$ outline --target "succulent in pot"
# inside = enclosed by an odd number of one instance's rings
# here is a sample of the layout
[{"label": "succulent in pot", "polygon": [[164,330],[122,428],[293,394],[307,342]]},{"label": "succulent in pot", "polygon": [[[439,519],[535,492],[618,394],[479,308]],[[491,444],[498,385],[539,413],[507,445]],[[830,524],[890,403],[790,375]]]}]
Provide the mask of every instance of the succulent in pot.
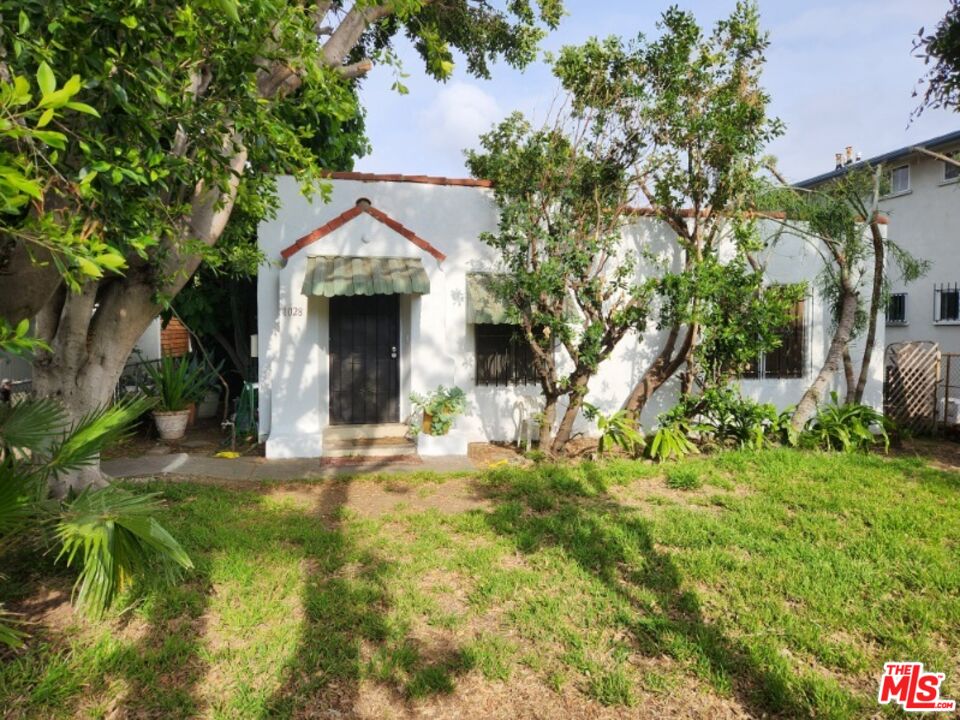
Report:
[{"label": "succulent in pot", "polygon": [[160,437],[164,440],[178,440],[184,436],[192,406],[203,398],[216,379],[218,370],[205,365],[190,357],[164,357],[156,363],[146,366],[146,382],[143,388],[144,392],[155,400],[153,415]]}]

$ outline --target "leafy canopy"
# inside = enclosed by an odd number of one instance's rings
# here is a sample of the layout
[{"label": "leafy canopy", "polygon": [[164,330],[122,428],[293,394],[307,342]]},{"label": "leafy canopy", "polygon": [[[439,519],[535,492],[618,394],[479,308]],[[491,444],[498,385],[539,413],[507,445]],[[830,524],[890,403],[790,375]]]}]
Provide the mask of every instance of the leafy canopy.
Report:
[{"label": "leafy canopy", "polygon": [[[338,63],[327,62],[321,41],[333,32],[316,26],[326,18],[346,22],[357,16],[343,2],[303,3],[286,0],[195,0],[184,2],[169,0],[4,0],[0,4],[4,27],[20,27],[19,34],[3,33],[8,68],[18,76],[32,77],[38,67],[71,68],[71,91],[82,91],[85,112],[49,118],[48,132],[60,133],[68,141],[38,150],[38,163],[56,163],[65,183],[82,202],[83,216],[106,245],[117,250],[132,266],[147,267],[157,288],[179,271],[162,263],[172,250],[209,255],[208,245],[192,238],[197,228],[183,227],[198,188],[228,188],[240,142],[247,153],[242,190],[251,205],[266,197],[249,215],[257,220],[273,210],[274,175],[290,173],[314,190],[322,190],[322,171],[330,158],[361,149],[349,126],[362,114],[353,85]],[[545,28],[555,26],[563,12],[559,0],[515,1],[505,11],[474,0],[432,3],[421,0],[396,0],[390,3],[362,2],[356,8],[377,17],[347,50],[346,63],[368,57],[387,63],[396,62],[391,43],[399,33],[412,39],[433,78],[449,78],[455,50],[463,53],[471,71],[484,77],[498,56],[517,66],[532,61]],[[264,96],[263,75],[279,64],[298,80],[292,90]],[[80,270],[96,279],[93,269],[81,264]]]}]

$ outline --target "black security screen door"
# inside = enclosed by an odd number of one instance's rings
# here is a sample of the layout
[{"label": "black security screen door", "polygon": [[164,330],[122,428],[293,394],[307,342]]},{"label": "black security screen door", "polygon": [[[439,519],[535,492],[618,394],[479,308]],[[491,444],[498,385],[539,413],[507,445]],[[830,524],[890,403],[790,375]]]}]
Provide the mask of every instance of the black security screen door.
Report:
[{"label": "black security screen door", "polygon": [[369,296],[332,297],[330,301],[330,419],[332,424],[353,424],[399,422],[399,304],[397,295],[373,295]]}]

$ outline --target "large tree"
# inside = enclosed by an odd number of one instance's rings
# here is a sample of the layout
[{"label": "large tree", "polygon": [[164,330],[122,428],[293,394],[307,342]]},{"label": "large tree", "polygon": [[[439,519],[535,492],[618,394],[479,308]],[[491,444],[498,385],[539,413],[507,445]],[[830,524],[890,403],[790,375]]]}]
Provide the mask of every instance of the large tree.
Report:
[{"label": "large tree", "polygon": [[[37,332],[52,348],[34,363],[35,390],[60,399],[74,418],[107,401],[129,352],[148,324],[182,288],[227,228],[241,183],[252,193],[275,193],[274,175],[291,172],[315,190],[323,173],[308,130],[297,119],[307,107],[344,122],[359,112],[350,83],[370,70],[374,61],[396,62],[392,41],[402,33],[412,41],[433,78],[444,79],[451,73],[455,50],[461,52],[471,73],[486,77],[495,58],[520,67],[532,60],[545,27],[554,27],[563,13],[559,0],[515,0],[504,11],[479,0],[370,0],[349,6],[340,1],[237,0],[142,0],[21,0],[0,3],[3,26],[26,28],[26,32],[2,34],[5,71],[32,76],[41,62],[69,69],[84,79],[83,96],[98,114],[55,118],[50,126],[70,138],[56,159],[64,176],[78,187],[79,210],[99,236],[127,260],[122,273],[83,265],[88,277],[75,292],[50,265],[43,265],[16,236],[5,236],[0,247],[0,316],[12,321],[35,316]],[[51,159],[52,148],[36,147],[44,163]]]},{"label": "large tree", "polygon": [[[647,286],[636,283],[636,254],[623,245],[623,230],[632,219],[629,206],[632,199],[631,163],[625,161],[592,108],[583,107],[571,116],[565,114],[544,128],[535,129],[517,112],[481,138],[481,149],[467,154],[472,174],[493,180],[494,194],[500,209],[497,232],[483,234],[483,240],[498,251],[504,273],[494,289],[514,312],[524,338],[531,349],[544,400],[543,418],[540,424],[540,448],[553,455],[562,451],[568,442],[588,389],[589,381],[627,332],[645,328],[649,295]],[[558,400],[565,398],[567,403],[557,424]]]},{"label": "large tree", "polygon": [[[783,131],[781,123],[767,113],[769,99],[760,82],[768,40],[760,28],[756,4],[740,1],[729,17],[717,23],[712,32],[704,32],[692,14],[673,7],[665,12],[660,23],[661,37],[626,44],[614,39],[563,50],[556,66],[564,86],[578,98],[612,97],[604,121],[617,125],[624,156],[635,155],[633,177],[650,215],[664,222],[675,235],[680,251],[678,267],[666,268],[654,317],[665,333],[659,352],[647,366],[624,404],[629,413],[638,416],[653,394],[684,368],[683,390],[690,390],[699,373],[697,348],[704,339],[703,319],[717,314],[709,306],[717,289],[709,279],[723,241],[732,239],[737,256],[744,261],[761,246],[752,214],[764,146]],[[744,275],[759,283],[759,274]]]}]

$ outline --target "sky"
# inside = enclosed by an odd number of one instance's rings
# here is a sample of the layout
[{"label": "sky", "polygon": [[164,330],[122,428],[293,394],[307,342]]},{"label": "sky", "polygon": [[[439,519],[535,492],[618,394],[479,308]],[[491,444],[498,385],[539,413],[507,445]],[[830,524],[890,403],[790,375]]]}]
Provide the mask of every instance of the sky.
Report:
[{"label": "sky", "polygon": [[[834,154],[849,146],[869,157],[960,128],[960,113],[928,110],[911,122],[911,113],[918,104],[913,92],[924,69],[922,60],[911,56],[912,42],[921,26],[931,27],[946,14],[949,0],[760,0],[761,22],[771,37],[763,83],[772,99],[771,113],[786,123],[786,133],[768,148],[788,178],[795,181],[834,169]],[[355,170],[467,177],[462,149],[476,145],[478,136],[515,109],[538,121],[545,119],[559,87],[542,59],[522,71],[501,63],[493,67],[491,80],[473,78],[459,62],[451,79],[441,84],[423,74],[422,63],[408,44],[397,46],[410,92],[403,96],[390,88],[396,78],[391,67],[375,67],[360,87],[373,152],[357,161]],[[658,16],[670,3],[666,0],[566,0],[567,15],[542,44],[544,51],[582,42],[592,36],[655,36]],[[709,2],[670,0],[693,12],[702,26],[710,27],[733,7],[734,0]]]}]

